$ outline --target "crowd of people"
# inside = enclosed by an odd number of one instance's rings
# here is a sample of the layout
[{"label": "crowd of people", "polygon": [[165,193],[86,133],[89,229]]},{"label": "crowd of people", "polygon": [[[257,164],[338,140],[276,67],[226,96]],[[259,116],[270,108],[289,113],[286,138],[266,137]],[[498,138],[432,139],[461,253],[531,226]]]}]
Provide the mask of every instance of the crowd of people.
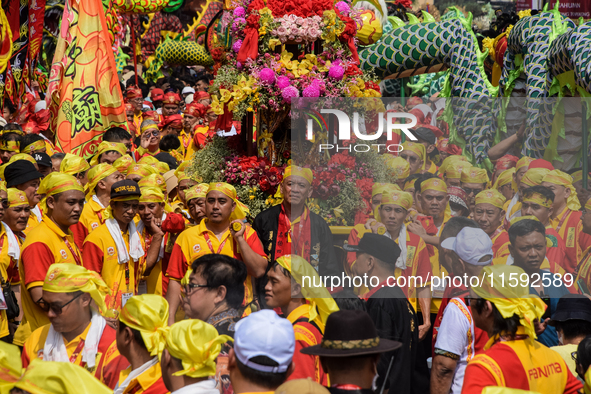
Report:
[{"label": "crowd of people", "polygon": [[[538,393],[576,393],[591,389],[591,214],[590,189],[583,188],[583,170],[563,172],[544,160],[506,154],[514,145],[498,144],[492,152],[494,171],[475,167],[426,119],[429,105],[411,100],[407,109],[421,115],[416,142],[404,142],[400,156],[387,158],[387,167],[398,176],[389,183],[374,183],[368,210],[357,217],[344,245],[337,245],[325,220],[308,207],[315,175],[311,169],[288,164],[279,187],[280,202],[252,218],[230,183],[199,183],[188,171],[193,154],[204,147],[217,130],[216,119],[209,106],[208,76],[204,74],[190,80],[169,80],[152,87],[131,85],[125,89],[128,129],[114,127],[106,131],[91,160],[56,150],[42,99],[32,103],[24,115],[6,105],[0,140],[0,220],[0,279],[3,291],[0,300],[0,392],[21,393],[204,393],[208,394],[255,393],[506,393],[500,387]],[[369,282],[344,281],[335,288],[311,285],[325,278],[373,278]]]}]

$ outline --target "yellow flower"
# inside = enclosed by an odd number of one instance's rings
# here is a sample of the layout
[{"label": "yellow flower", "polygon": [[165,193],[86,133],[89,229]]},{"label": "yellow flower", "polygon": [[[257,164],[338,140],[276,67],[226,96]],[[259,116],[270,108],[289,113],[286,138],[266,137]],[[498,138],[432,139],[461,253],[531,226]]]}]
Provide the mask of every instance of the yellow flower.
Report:
[{"label": "yellow flower", "polygon": [[258,31],[260,36],[262,36],[266,35],[266,26],[261,26]]},{"label": "yellow flower", "polygon": [[255,197],[256,196],[250,195],[249,198],[251,200],[253,200]]},{"label": "yellow flower", "polygon": [[212,101],[211,105],[212,109],[216,115],[223,115],[224,111],[223,109],[223,105],[219,102],[217,95],[214,95]]},{"label": "yellow flower", "polygon": [[268,15],[268,17],[272,17],[273,16],[271,10],[267,7],[265,7],[259,10],[259,14],[262,16],[264,15]]},{"label": "yellow flower", "polygon": [[269,40],[269,48],[274,51],[276,46],[281,44],[281,41],[277,39],[274,38]]},{"label": "yellow flower", "polygon": [[239,102],[245,99],[246,97],[246,95],[244,91],[240,89],[236,89],[238,90],[234,90],[234,91],[232,94],[236,102]]},{"label": "yellow flower", "polygon": [[325,64],[326,65],[323,65],[320,63],[317,64],[318,70],[320,72],[328,72],[331,65],[331,63],[328,59]]},{"label": "yellow flower", "polygon": [[221,88],[223,89],[220,89],[221,98],[221,102],[223,103],[227,103],[232,97],[232,93],[229,90],[225,89]]},{"label": "yellow flower", "polygon": [[365,83],[362,78],[357,78],[357,85],[359,88],[360,89],[365,89]]}]

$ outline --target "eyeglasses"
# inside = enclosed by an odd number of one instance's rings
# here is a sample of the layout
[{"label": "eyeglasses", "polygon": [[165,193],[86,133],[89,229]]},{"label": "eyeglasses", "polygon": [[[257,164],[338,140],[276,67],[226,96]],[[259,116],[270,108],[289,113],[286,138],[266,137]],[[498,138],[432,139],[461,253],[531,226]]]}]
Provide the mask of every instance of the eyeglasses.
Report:
[{"label": "eyeglasses", "polygon": [[472,194],[476,195],[484,190],[482,189],[473,189],[464,187],[463,189],[466,193],[468,195]]},{"label": "eyeglasses", "polygon": [[155,137],[160,135],[160,131],[158,130],[154,130],[150,133],[147,133],[148,136],[153,136]]},{"label": "eyeglasses", "polygon": [[575,351],[571,353],[571,357],[574,362],[577,363],[578,363],[577,355],[577,351]]},{"label": "eyeglasses", "polygon": [[191,291],[196,288],[208,288],[211,286],[198,284],[189,283],[184,287],[184,291],[185,295],[188,295],[193,292]]},{"label": "eyeglasses", "polygon": [[9,207],[8,199],[2,199],[1,202],[4,209],[8,209]]},{"label": "eyeglasses", "polygon": [[42,299],[41,298],[38,302],[37,300],[37,305],[45,312],[49,312],[50,309],[55,315],[60,315],[65,307],[81,296],[84,292],[82,292],[63,305],[59,305],[54,303],[48,303]]}]

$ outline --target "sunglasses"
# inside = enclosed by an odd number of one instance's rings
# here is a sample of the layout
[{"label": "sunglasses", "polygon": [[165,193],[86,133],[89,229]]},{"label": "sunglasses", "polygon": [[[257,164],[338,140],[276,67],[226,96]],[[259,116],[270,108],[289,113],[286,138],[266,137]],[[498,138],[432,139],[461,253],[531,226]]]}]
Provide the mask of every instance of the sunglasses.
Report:
[{"label": "sunglasses", "polygon": [[155,137],[160,135],[160,131],[159,130],[155,130],[150,133],[147,133],[148,136],[153,136]]},{"label": "sunglasses", "polygon": [[64,308],[85,293],[80,292],[82,293],[79,294],[63,305],[61,305],[53,303],[48,303],[42,299],[40,299],[37,303],[38,306],[45,312],[49,312],[50,309],[55,315],[61,315],[62,312]]},{"label": "sunglasses", "polygon": [[464,187],[463,189],[468,195],[472,194],[476,195],[484,190],[482,189],[473,189]]},{"label": "sunglasses", "polygon": [[2,199],[1,202],[4,209],[8,209],[9,208],[9,204],[8,199]]}]

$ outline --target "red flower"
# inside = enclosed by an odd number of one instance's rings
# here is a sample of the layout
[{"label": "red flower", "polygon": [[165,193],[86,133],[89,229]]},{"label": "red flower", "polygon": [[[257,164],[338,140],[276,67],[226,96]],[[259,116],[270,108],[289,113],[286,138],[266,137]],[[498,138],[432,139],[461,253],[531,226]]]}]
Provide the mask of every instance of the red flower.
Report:
[{"label": "red flower", "polygon": [[333,164],[341,166],[352,169],[355,167],[355,158],[345,153],[339,153],[337,154],[332,156],[329,162],[329,164]]},{"label": "red flower", "polygon": [[344,174],[342,173],[338,173],[336,176],[336,180],[339,181],[344,181],[346,178]]},{"label": "red flower", "polygon": [[345,74],[348,76],[362,75],[362,71],[358,68],[356,64],[350,63],[347,67],[345,71]]},{"label": "red flower", "polygon": [[272,187],[270,181],[269,183],[269,179],[266,177],[264,177],[260,180],[259,185],[262,191],[267,192],[269,192]]}]

